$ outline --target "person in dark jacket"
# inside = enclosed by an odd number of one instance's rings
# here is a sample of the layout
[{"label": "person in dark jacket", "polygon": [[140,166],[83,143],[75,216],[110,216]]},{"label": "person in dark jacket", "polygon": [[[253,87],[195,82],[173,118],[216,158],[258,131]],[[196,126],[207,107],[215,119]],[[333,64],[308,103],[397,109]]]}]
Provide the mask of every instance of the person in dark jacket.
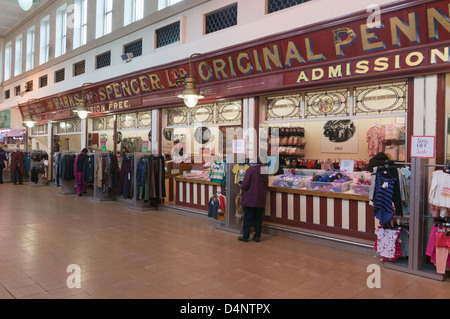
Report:
[{"label": "person in dark jacket", "polygon": [[261,239],[262,221],[265,209],[268,186],[268,174],[262,171],[263,165],[259,163],[253,165],[246,171],[240,187],[244,191],[242,196],[241,205],[243,208],[244,213],[243,222],[243,235],[237,239],[246,242],[248,241],[250,234],[252,225],[254,226],[255,232],[252,239],[257,242]]},{"label": "person in dark jacket", "polygon": [[0,184],[3,184],[3,170],[6,166],[6,162],[8,161],[8,158],[6,153],[3,148],[0,148]]},{"label": "person in dark jacket", "polygon": [[11,154],[11,163],[10,170],[11,174],[13,177],[13,184],[16,185],[18,184],[21,185],[23,184],[23,175],[25,174],[24,159],[24,153],[18,149],[12,153]]},{"label": "person in dark jacket", "polygon": [[80,196],[87,191],[87,183],[84,179],[83,177],[84,165],[88,158],[87,154],[88,150],[84,148],[79,155],[76,156],[74,163],[74,170],[75,182],[77,193]]}]

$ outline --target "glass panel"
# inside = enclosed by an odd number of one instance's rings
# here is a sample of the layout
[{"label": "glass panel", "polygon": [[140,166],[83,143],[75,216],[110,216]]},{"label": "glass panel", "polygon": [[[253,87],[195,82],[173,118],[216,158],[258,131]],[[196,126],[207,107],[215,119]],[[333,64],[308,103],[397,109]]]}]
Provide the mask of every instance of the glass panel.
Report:
[{"label": "glass panel", "polygon": [[241,121],[241,103],[240,101],[238,102],[224,103],[220,103],[217,105],[218,115],[217,123],[240,123]]},{"label": "glass panel", "polygon": [[168,111],[168,117],[167,122],[168,120],[168,126],[179,125],[186,125],[187,123],[187,112],[182,108],[173,108]]},{"label": "glass panel", "polygon": [[214,122],[214,109],[213,105],[201,105],[191,110],[191,124],[199,123],[206,124],[213,124]]},{"label": "glass panel", "polygon": [[355,101],[354,114],[371,114],[376,113],[380,114],[387,113],[393,113],[406,112],[407,108],[407,96],[408,92],[407,87],[408,82],[398,82],[396,83],[391,83],[354,88],[354,99]]},{"label": "glass panel", "polygon": [[120,115],[120,118],[119,129],[135,129],[136,127],[136,120],[137,118],[135,113],[128,113],[130,114]]},{"label": "glass panel", "polygon": [[328,91],[323,91],[307,93],[305,95],[305,118],[314,118],[334,116],[349,116],[349,90],[343,89],[344,90]]},{"label": "glass panel", "polygon": [[138,113],[138,128],[151,128],[151,111],[147,112],[142,112]]},{"label": "glass panel", "polygon": [[289,119],[297,119],[301,117],[300,111],[300,107],[301,95],[291,95],[293,96],[279,97],[270,97],[266,99],[267,107],[266,116],[266,120]]}]

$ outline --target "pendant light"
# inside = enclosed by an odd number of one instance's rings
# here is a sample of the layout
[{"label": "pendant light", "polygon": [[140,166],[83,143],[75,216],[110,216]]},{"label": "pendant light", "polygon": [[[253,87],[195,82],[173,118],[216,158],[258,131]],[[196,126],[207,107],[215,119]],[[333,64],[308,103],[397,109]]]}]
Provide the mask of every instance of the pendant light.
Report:
[{"label": "pendant light", "polygon": [[93,112],[87,108],[87,99],[84,93],[84,86],[92,84],[93,83],[84,83],[82,86],[82,95],[80,99],[79,100],[77,108],[77,109],[73,111],[77,114],[80,119],[86,119],[88,114]]},{"label": "pendant light", "polygon": [[30,110],[30,101],[34,100],[36,99],[29,99],[27,103],[27,111],[24,119],[23,122],[28,128],[32,128],[37,122],[33,119],[33,115],[31,111]]},{"label": "pendant light", "polygon": [[18,2],[19,6],[23,9],[21,10],[27,11],[31,8],[33,4],[33,0],[18,0]]},{"label": "pendant light", "polygon": [[182,94],[178,95],[178,97],[183,99],[186,106],[191,107],[191,108],[196,106],[198,102],[198,100],[204,98],[200,93],[196,86],[197,80],[197,79],[193,74],[192,69],[191,58],[196,55],[201,55],[198,53],[193,53],[189,58],[189,76],[185,77],[184,81],[185,83],[185,89],[184,89]]}]

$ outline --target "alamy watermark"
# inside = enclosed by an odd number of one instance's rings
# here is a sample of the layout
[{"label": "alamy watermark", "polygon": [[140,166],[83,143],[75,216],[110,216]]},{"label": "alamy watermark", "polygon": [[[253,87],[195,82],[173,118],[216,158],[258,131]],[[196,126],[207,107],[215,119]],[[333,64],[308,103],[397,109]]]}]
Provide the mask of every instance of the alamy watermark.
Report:
[{"label": "alamy watermark", "polygon": [[66,284],[68,288],[81,288],[81,269],[79,265],[75,264],[71,264],[67,266],[66,272],[71,273],[67,278],[66,283]]}]

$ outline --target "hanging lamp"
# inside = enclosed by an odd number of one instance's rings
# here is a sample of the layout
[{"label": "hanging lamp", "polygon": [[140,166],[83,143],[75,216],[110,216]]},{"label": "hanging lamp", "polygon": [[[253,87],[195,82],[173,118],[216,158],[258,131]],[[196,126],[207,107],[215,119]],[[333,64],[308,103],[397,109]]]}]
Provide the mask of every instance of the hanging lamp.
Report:
[{"label": "hanging lamp", "polygon": [[32,128],[37,122],[33,119],[33,115],[30,109],[30,101],[34,100],[36,99],[29,99],[27,103],[27,111],[24,119],[23,122],[28,128]]},{"label": "hanging lamp", "polygon": [[191,108],[196,106],[198,102],[198,100],[204,98],[204,96],[200,94],[200,91],[196,88],[197,78],[193,74],[191,60],[192,57],[196,55],[201,55],[198,53],[193,53],[189,58],[189,76],[185,77],[184,81],[185,83],[185,89],[184,89],[182,94],[178,95],[178,97],[183,99],[186,106],[191,107]]},{"label": "hanging lamp", "polygon": [[84,83],[82,86],[82,95],[80,99],[79,100],[77,108],[77,109],[73,111],[77,114],[80,119],[86,119],[88,114],[93,112],[87,108],[87,99],[84,93],[84,86],[92,84],[93,83]]}]

